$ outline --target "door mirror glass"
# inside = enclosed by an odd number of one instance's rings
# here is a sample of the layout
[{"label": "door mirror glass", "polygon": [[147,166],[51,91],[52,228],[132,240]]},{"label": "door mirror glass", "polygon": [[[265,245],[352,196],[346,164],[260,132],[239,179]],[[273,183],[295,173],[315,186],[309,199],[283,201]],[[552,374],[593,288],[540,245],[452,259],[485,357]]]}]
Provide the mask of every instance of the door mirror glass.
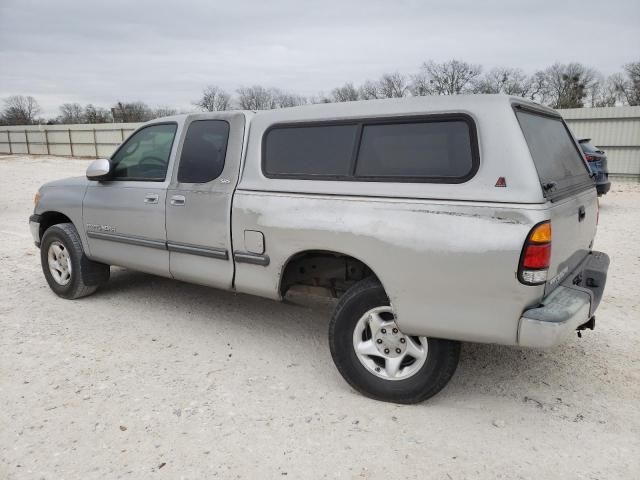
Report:
[{"label": "door mirror glass", "polygon": [[86,175],[89,180],[100,180],[104,179],[109,175],[111,167],[109,160],[105,159],[98,159],[91,162],[86,171]]}]

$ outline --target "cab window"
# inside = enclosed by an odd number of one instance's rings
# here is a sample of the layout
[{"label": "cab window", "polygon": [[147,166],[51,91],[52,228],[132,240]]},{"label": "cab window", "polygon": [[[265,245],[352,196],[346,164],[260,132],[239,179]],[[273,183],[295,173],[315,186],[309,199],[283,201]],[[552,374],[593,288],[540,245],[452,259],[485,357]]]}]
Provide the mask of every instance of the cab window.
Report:
[{"label": "cab window", "polygon": [[111,159],[112,169],[111,180],[152,181],[164,181],[166,176],[172,147],[175,136],[177,125],[173,124],[159,124],[146,127],[138,131],[127,140]]},{"label": "cab window", "polygon": [[229,124],[222,120],[198,120],[192,122],[188,128],[183,145],[178,173],[178,182],[187,183],[206,183],[217,178],[222,172],[224,168],[229,130]]}]

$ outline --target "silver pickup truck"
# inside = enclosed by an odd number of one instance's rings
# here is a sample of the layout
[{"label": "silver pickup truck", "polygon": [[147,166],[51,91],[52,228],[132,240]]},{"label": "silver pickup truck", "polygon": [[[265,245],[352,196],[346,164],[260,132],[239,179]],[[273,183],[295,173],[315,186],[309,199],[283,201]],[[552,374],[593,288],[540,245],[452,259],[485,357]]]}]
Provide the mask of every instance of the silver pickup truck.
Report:
[{"label": "silver pickup truck", "polygon": [[72,300],[92,293],[109,279],[110,264],[213,287],[281,300],[290,289],[326,293],[339,299],[329,326],[329,344],[336,366],[351,387],[373,398],[400,403],[417,403],[439,392],[455,374],[461,341],[548,348],[561,342],[570,332],[595,327],[594,313],[602,297],[609,261],[606,254],[592,250],[598,216],[596,189],[576,141],[557,112],[517,97],[478,96],[428,97],[315,105],[261,112],[240,111],[183,115],[155,120],[140,127],[108,159],[94,160],[83,177],[52,182],[40,187],[30,224],[47,282],[56,295]]}]

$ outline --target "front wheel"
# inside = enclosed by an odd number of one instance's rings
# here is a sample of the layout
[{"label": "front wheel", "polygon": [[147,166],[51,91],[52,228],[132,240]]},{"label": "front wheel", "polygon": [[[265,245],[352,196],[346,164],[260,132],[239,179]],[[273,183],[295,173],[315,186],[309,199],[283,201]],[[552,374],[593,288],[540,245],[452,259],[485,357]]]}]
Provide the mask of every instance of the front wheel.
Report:
[{"label": "front wheel", "polygon": [[338,304],[330,325],[329,339],[332,356],[337,368],[348,383],[359,392],[374,399],[405,404],[419,403],[438,393],[448,383],[455,371],[459,360],[460,342],[404,334],[400,330],[384,289],[376,279],[368,278],[357,283],[346,292]]},{"label": "front wheel", "polygon": [[110,269],[109,265],[92,261],[85,255],[80,238],[73,224],[69,223],[53,225],[45,231],[40,245],[41,255],[41,263],[44,275],[51,289],[59,296],[66,299],[77,299],[94,293],[98,287],[109,279]]}]

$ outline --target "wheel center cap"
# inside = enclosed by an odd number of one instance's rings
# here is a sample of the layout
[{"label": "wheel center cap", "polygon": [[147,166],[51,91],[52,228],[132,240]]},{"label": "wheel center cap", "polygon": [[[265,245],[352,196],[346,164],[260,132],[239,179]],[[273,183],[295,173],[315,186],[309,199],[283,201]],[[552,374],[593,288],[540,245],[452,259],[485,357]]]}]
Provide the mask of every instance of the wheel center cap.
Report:
[{"label": "wheel center cap", "polygon": [[406,339],[405,335],[401,333],[395,324],[390,324],[382,327],[374,334],[373,339],[376,347],[380,354],[386,357],[394,358],[404,354],[406,350]]}]

